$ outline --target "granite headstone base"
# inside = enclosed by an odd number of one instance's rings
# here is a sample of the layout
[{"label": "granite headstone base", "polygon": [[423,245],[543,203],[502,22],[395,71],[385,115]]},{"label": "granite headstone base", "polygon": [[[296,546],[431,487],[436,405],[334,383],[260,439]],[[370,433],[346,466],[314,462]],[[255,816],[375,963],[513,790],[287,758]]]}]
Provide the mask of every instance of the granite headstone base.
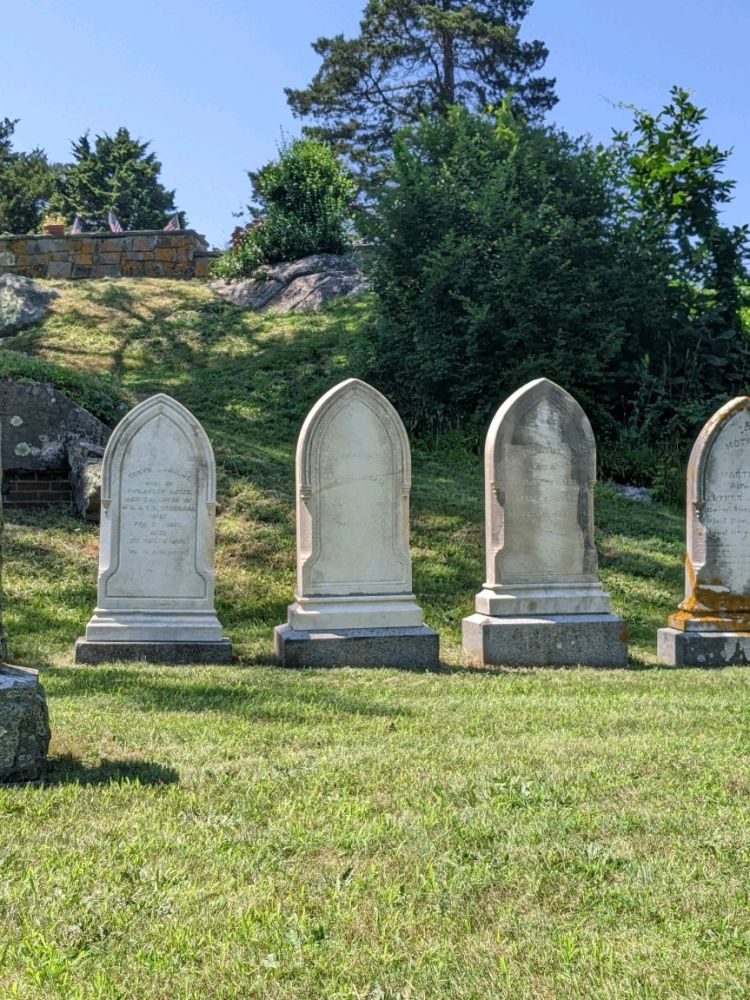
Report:
[{"label": "granite headstone base", "polygon": [[15,782],[37,780],[43,775],[50,738],[48,716],[44,692],[39,682],[37,670],[0,664],[0,782]]},{"label": "granite headstone base", "polygon": [[580,665],[612,668],[623,667],[627,664],[628,646],[628,630],[624,620],[612,614],[585,614],[519,618],[505,617],[492,617],[480,614],[475,614],[463,619],[463,650],[482,665],[499,665],[535,667]]},{"label": "granite headstone base", "polygon": [[276,627],[274,634],[274,651],[282,667],[386,667],[412,669],[430,669],[439,666],[439,635],[428,626],[358,629],[341,629],[326,631],[305,631],[292,629],[287,623]]},{"label": "granite headstone base", "polygon": [[684,631],[665,626],[657,631],[657,656],[672,666],[708,668],[737,665],[750,666],[750,632],[722,632]]},{"label": "granite headstone base", "polygon": [[143,662],[174,665],[205,664],[229,665],[232,660],[232,645],[229,639],[214,641],[117,641],[89,640],[80,637],[75,643],[75,663],[93,665],[112,662]]}]

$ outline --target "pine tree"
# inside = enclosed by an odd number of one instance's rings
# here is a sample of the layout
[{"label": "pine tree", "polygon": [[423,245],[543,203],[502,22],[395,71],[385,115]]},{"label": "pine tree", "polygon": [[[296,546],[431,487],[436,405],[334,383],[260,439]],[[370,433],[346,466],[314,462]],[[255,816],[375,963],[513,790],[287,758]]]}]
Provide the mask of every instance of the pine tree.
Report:
[{"label": "pine tree", "polygon": [[532,75],[542,68],[549,52],[541,41],[520,42],[519,28],[534,0],[368,0],[356,39],[320,37],[312,46],[323,62],[308,88],[300,90],[286,88],[288,102],[297,116],[314,118],[318,124],[305,127],[305,133],[329,142],[367,172],[390,148],[397,130],[433,112],[443,116],[452,104],[482,111],[512,93],[512,106],[532,121],[555,105],[554,80]]},{"label": "pine tree", "polygon": [[0,232],[23,234],[37,230],[49,200],[54,190],[56,177],[60,168],[49,163],[43,150],[37,148],[28,153],[12,151],[12,137],[18,120],[0,119]]},{"label": "pine tree", "polygon": [[[96,136],[93,145],[87,132],[73,144],[74,162],[64,168],[53,206],[71,220],[78,214],[87,228],[106,230],[108,213],[112,211],[124,229],[160,229],[176,211],[174,202],[175,192],[167,190],[158,180],[162,166],[153,152],[147,152],[149,144],[132,138],[126,128],[120,127],[112,137],[107,134]],[[181,224],[185,225],[184,215],[180,212]]]}]

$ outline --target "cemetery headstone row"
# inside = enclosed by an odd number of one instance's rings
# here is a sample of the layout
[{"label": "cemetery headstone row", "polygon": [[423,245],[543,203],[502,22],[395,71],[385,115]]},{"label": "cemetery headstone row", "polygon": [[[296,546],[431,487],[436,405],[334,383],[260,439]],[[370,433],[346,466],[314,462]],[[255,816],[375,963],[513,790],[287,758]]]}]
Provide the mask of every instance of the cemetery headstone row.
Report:
[{"label": "cemetery headstone row", "polygon": [[[371,386],[351,378],[330,390],[314,405],[302,427],[296,457],[297,585],[286,623],[275,628],[274,647],[281,665],[432,667],[439,662],[439,636],[427,626],[413,593],[409,537],[410,447],[404,427],[393,406]],[[490,427],[485,447],[486,579],[476,598],[475,613],[463,620],[463,646],[469,657],[483,664],[624,666],[627,661],[627,629],[599,582],[593,511],[596,458],[594,435],[584,411],[565,390],[545,378],[521,387],[499,409]],[[76,650],[76,662],[95,663],[122,660],[186,663],[231,662],[231,642],[223,636],[214,605],[215,460],[204,429],[187,409],[161,393],[140,404],[123,419],[111,436],[103,460],[98,605]],[[678,665],[717,665],[750,661],[750,397],[731,401],[711,419],[696,442],[689,468],[687,585],[685,602],[659,635],[659,655]]]}]

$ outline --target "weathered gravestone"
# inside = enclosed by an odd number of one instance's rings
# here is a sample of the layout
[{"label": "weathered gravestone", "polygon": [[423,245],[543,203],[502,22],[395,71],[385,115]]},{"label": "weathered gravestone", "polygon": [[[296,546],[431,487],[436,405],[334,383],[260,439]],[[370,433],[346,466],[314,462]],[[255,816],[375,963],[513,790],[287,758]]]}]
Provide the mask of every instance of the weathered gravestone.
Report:
[{"label": "weathered gravestone", "polygon": [[497,412],[488,432],[485,450],[486,581],[475,602],[476,613],[463,620],[463,649],[483,664],[623,666],[627,660],[627,630],[624,621],[612,614],[610,600],[599,582],[597,554],[594,542],[593,495],[596,467],[595,442],[588,418],[569,393],[545,378],[531,382],[510,396]]},{"label": "weathered gravestone", "polygon": [[361,666],[428,667],[437,665],[439,650],[438,634],[424,625],[423,614],[412,593],[409,533],[410,450],[406,432],[396,410],[379,392],[357,379],[349,379],[330,390],[315,404],[305,421],[298,442],[296,460],[297,515],[297,590],[285,624],[275,629],[275,650],[283,666]]},{"label": "weathered gravestone", "polygon": [[677,613],[669,617],[669,627],[658,630],[657,654],[673,665],[708,667],[750,663],[750,396],[735,398],[716,412],[700,433],[691,452],[687,476],[687,549],[684,599]]},{"label": "weathered gravestone", "polygon": [[10,782],[35,780],[43,776],[50,739],[48,716],[44,692],[39,682],[38,671],[0,663],[0,782]]},{"label": "weathered gravestone", "polygon": [[118,424],[107,445],[102,468],[100,550],[97,607],[86,629],[86,636],[76,642],[76,661],[87,663],[128,660],[174,663],[225,663],[231,660],[231,642],[223,637],[214,606],[215,463],[211,445],[201,425],[186,408],[168,396],[160,393],[137,406]]},{"label": "weathered gravestone", "polygon": [[[3,618],[4,597],[1,582],[2,572],[4,523],[2,505],[0,500],[0,782],[12,782],[38,779],[43,775],[50,738],[47,708],[44,691],[40,684],[36,670],[11,666],[3,662],[8,654]],[[5,425],[0,421],[0,436]],[[0,483],[2,479],[2,468],[0,464]]]}]

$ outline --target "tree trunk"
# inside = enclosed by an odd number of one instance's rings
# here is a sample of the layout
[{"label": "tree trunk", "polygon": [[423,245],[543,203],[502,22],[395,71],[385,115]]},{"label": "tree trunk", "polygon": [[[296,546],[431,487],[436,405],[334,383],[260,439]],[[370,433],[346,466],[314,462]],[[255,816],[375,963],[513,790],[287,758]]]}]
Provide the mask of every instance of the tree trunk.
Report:
[{"label": "tree trunk", "polygon": [[443,36],[442,44],[443,56],[443,110],[455,103],[455,63],[454,38],[452,34],[446,32]]},{"label": "tree trunk", "polygon": [[[441,110],[444,114],[448,107],[455,103],[455,62],[454,35],[444,27],[441,33],[442,65],[443,74],[441,102],[442,106]],[[442,9],[446,12],[450,12],[454,0],[442,0]]]}]

